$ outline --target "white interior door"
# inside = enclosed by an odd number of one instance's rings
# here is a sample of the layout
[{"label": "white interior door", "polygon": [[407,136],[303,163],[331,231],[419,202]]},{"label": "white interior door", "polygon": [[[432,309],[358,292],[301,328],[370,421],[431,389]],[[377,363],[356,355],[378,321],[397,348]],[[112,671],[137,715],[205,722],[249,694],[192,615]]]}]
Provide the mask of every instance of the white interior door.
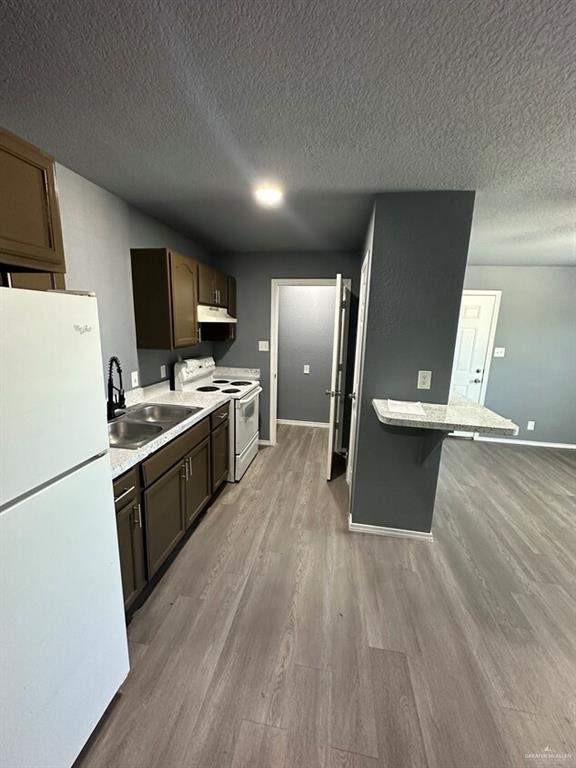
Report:
[{"label": "white interior door", "polygon": [[337,449],[338,431],[337,425],[338,413],[342,414],[343,383],[342,378],[345,372],[340,369],[342,361],[343,334],[342,329],[343,309],[345,305],[345,300],[342,275],[337,273],[336,280],[334,319],[333,352],[332,359],[330,388],[327,392],[330,398],[329,426],[328,435],[327,458],[326,476],[329,481],[332,477],[334,455]]},{"label": "white interior door", "polygon": [[351,410],[351,423],[346,478],[347,484],[351,484],[353,472],[355,455],[358,411],[358,394],[360,390],[360,383],[364,343],[367,302],[367,294],[370,259],[370,250],[368,250],[362,264],[358,314],[358,319],[355,354],[353,388],[351,399],[352,403]]},{"label": "white interior door", "polygon": [[488,369],[496,325],[499,294],[495,292],[483,292],[465,291],[462,298],[451,383],[451,392],[459,394],[476,403],[483,404],[487,381]]}]

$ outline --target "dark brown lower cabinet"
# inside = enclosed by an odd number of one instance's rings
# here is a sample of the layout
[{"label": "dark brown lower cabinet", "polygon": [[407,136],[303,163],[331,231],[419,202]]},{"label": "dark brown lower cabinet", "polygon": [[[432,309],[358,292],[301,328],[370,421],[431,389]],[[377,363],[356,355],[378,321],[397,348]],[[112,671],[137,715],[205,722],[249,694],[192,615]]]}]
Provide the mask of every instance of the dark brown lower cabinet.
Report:
[{"label": "dark brown lower cabinet", "polygon": [[148,574],[149,578],[153,576],[172,551],[185,532],[186,486],[186,471],[185,462],[181,461],[163,475],[143,493],[146,528]]},{"label": "dark brown lower cabinet", "polygon": [[227,479],[229,470],[229,421],[228,418],[212,431],[211,435],[212,481],[212,492],[215,492],[223,482]]},{"label": "dark brown lower cabinet", "polygon": [[145,557],[142,512],[140,502],[130,502],[116,513],[117,532],[119,548],[122,583],[125,609],[127,610],[146,584],[145,565]]},{"label": "dark brown lower cabinet", "polygon": [[229,446],[228,404],[217,409],[208,417],[186,431],[114,481],[114,496],[125,607],[129,609],[148,583],[169,557],[199,514],[210,502],[213,492],[228,478]]},{"label": "dark brown lower cabinet", "polygon": [[211,463],[210,436],[197,446],[185,459],[188,464],[188,472],[186,484],[186,527],[189,527],[211,498]]}]

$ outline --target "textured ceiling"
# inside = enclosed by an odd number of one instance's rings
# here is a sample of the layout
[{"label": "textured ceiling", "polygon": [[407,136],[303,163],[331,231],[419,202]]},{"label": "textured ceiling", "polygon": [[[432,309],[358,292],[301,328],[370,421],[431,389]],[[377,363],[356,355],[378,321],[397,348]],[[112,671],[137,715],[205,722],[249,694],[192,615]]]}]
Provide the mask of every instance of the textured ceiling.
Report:
[{"label": "textured ceiling", "polygon": [[[576,3],[572,0],[151,0],[126,2],[103,0],[1,0],[0,123],[55,155],[58,161],[180,229],[216,247],[249,250],[305,248],[356,248],[361,244],[372,194],[377,191],[419,189],[475,189],[479,191],[469,260],[480,263],[574,263],[576,147]],[[288,206],[284,212],[262,212],[252,205],[248,191],[255,178],[276,177],[286,185]]]}]

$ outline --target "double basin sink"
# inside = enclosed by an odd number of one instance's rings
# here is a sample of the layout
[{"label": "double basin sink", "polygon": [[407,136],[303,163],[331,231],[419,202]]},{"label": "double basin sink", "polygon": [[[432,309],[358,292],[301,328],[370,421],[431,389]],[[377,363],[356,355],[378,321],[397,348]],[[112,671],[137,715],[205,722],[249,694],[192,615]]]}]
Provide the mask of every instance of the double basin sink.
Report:
[{"label": "double basin sink", "polygon": [[142,446],[162,433],[201,410],[199,407],[148,403],[130,407],[125,414],[108,423],[109,441],[110,446],[116,448],[135,449]]}]

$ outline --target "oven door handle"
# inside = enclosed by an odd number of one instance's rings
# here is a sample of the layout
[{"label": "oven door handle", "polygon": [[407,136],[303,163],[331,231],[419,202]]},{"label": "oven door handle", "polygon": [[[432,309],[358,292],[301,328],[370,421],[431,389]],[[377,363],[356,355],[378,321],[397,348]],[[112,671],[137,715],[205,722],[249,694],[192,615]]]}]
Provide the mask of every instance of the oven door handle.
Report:
[{"label": "oven door handle", "polygon": [[261,387],[258,387],[257,390],[248,397],[237,401],[239,407],[240,406],[247,405],[257,398],[259,395],[263,390]]}]

